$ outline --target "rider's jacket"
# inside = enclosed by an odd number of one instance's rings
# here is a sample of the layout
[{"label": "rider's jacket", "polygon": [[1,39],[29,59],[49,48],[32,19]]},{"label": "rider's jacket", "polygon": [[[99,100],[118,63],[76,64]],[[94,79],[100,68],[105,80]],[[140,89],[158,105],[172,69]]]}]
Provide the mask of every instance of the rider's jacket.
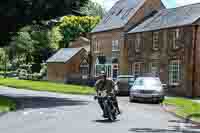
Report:
[{"label": "rider's jacket", "polygon": [[106,89],[107,94],[109,94],[114,93],[115,89],[115,85],[114,81],[110,80],[111,79],[107,79],[105,80],[101,79],[97,81],[95,85],[96,90],[97,92],[100,91],[105,91]]}]

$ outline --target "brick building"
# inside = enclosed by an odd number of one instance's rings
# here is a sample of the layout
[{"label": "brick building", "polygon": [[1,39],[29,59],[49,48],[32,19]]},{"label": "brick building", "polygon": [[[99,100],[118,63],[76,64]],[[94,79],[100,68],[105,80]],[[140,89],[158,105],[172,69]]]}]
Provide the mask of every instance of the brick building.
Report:
[{"label": "brick building", "polygon": [[88,73],[88,69],[89,65],[88,64],[87,51],[83,48],[65,48],[61,49],[50,58],[47,61],[47,78],[49,81],[67,83],[71,82],[76,83],[80,83],[82,79],[83,80],[87,80],[83,78],[86,77],[87,79]]},{"label": "brick building", "polygon": [[200,96],[200,69],[197,67],[200,63],[200,4],[195,4],[171,9],[164,9],[160,11],[152,17],[144,21],[136,27],[130,31],[128,37],[127,41],[128,45],[128,54],[129,74],[140,75],[143,73],[154,73],[160,76],[161,80],[169,86],[169,91],[175,94],[185,96]]},{"label": "brick building", "polygon": [[91,32],[91,52],[93,64],[92,65],[92,71],[91,75],[96,76],[100,70],[104,69],[109,77],[115,78],[116,75],[123,74],[142,75],[145,73],[152,73],[159,76],[163,82],[168,85],[169,91],[174,94],[184,96],[200,96],[200,69],[197,68],[200,63],[200,4],[194,4],[171,9],[166,9],[161,0],[119,0],[111,9],[96,28]]},{"label": "brick building", "polygon": [[115,77],[119,74],[127,74],[128,72],[128,60],[127,51],[126,47],[127,47],[126,41],[127,37],[127,32],[143,20],[161,9],[165,8],[161,0],[119,0],[110,10],[100,23],[95,27],[91,33],[91,44],[92,66],[92,70],[91,75],[94,76],[98,76],[99,72],[103,69],[107,72],[108,77],[117,78]]}]

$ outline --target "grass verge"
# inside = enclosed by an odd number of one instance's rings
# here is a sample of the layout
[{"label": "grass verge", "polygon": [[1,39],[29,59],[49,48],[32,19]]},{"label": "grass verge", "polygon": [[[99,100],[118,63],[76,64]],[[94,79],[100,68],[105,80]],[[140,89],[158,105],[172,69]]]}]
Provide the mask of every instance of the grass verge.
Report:
[{"label": "grass verge", "polygon": [[4,97],[0,97],[0,113],[11,111],[16,109],[16,105],[15,102],[9,99]]},{"label": "grass verge", "polygon": [[168,105],[172,105],[176,107],[176,110],[173,112],[176,113],[178,115],[183,117],[186,118],[191,115],[193,116],[191,117],[193,121],[195,121],[200,122],[200,103],[195,102],[189,99],[179,98],[168,98],[170,99],[166,99],[164,102],[164,104]]},{"label": "grass verge", "polygon": [[94,88],[85,86],[71,85],[60,84],[48,82],[41,81],[37,81],[21,80],[10,78],[5,78],[7,79],[1,78],[0,79],[0,85],[5,86],[12,87],[20,89],[26,89],[40,91],[45,91],[61,93],[72,94],[84,94],[82,95],[94,94],[95,92]]}]

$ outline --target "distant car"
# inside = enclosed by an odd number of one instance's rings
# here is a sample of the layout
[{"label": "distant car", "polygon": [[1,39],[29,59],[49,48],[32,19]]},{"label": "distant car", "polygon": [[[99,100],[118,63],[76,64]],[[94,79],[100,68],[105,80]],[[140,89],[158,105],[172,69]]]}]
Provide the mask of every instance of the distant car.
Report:
[{"label": "distant car", "polygon": [[137,101],[135,100],[140,100],[144,101],[145,100],[149,100],[153,102],[159,103],[163,102],[164,98],[165,98],[163,85],[158,77],[138,77],[135,81],[133,85],[130,90],[130,102]]},{"label": "distant car", "polygon": [[130,75],[121,75],[117,77],[116,82],[118,86],[119,91],[119,95],[129,95],[129,90],[132,86],[134,84],[135,78],[134,76]]}]

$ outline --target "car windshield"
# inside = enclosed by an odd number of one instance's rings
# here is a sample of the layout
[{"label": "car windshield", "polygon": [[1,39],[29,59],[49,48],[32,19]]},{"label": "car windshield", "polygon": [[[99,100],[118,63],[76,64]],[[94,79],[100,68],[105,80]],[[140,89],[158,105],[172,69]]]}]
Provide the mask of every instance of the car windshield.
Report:
[{"label": "car windshield", "polygon": [[139,78],[141,79],[136,79],[135,83],[134,81],[134,86],[144,86],[144,79],[143,79]]},{"label": "car windshield", "polygon": [[161,86],[161,83],[159,79],[157,78],[149,78],[145,79],[145,86],[157,87]]},{"label": "car windshield", "polygon": [[140,78],[136,79],[136,80],[134,84],[134,86],[151,86],[156,87],[161,86],[161,83],[159,79],[157,78]]}]

